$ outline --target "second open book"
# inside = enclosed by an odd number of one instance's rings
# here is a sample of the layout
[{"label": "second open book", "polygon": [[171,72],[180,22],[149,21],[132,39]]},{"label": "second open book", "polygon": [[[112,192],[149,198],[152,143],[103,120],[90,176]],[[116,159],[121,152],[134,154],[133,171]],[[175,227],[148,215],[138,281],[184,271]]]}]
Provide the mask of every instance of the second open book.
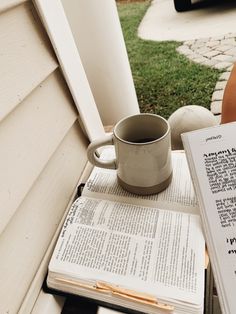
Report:
[{"label": "second open book", "polygon": [[[171,185],[164,192],[150,196],[136,196],[125,191],[117,184],[116,171],[94,168],[86,183],[81,196],[73,204],[67,216],[49,266],[49,274],[47,280],[49,287],[66,292],[94,299],[144,313],[203,313],[205,246],[198,214],[198,208],[184,153],[176,152],[172,154],[174,172]],[[113,153],[109,150],[103,153],[104,157]]]},{"label": "second open book", "polygon": [[227,314],[231,314],[236,313],[236,300],[235,296],[236,282],[236,142],[235,138],[236,130],[236,122],[234,122],[189,132],[183,135],[183,141],[196,192],[199,200],[200,213],[209,255],[210,258],[222,313]]}]

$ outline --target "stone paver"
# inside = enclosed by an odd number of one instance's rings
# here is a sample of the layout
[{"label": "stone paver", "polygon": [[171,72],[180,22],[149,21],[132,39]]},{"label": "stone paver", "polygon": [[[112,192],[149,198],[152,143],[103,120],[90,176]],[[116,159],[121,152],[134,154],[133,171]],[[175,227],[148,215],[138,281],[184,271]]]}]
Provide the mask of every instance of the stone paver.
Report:
[{"label": "stone paver", "polygon": [[215,91],[222,90],[224,90],[226,85],[227,81],[223,80],[224,81],[220,80],[216,83],[215,90]]},{"label": "stone paver", "polygon": [[181,46],[177,48],[178,52],[184,55],[194,62],[211,67],[217,69],[224,71],[219,78],[219,80],[216,84],[212,97],[211,108],[212,113],[218,116],[221,114],[222,101],[225,87],[230,75],[234,62],[236,62],[236,33],[230,33],[223,36],[219,36],[215,37],[192,40],[185,41]]},{"label": "stone paver", "polygon": [[211,106],[211,111],[214,115],[218,115],[221,114],[222,105],[222,101],[216,100],[218,101],[212,101]]},{"label": "stone paver", "polygon": [[212,101],[219,101],[223,99],[223,96],[224,90],[215,90],[212,95]]},{"label": "stone paver", "polygon": [[231,72],[229,70],[227,71],[222,73],[220,77],[219,76],[219,81],[226,81],[226,83],[229,78]]}]

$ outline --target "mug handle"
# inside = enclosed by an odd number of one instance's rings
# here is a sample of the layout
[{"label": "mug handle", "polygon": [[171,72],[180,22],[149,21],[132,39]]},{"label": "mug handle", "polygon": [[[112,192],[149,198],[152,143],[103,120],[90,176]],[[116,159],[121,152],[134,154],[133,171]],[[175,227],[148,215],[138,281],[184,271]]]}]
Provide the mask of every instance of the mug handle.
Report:
[{"label": "mug handle", "polygon": [[101,147],[109,145],[114,145],[113,139],[113,135],[111,134],[99,139],[95,140],[89,144],[88,148],[87,149],[87,156],[89,161],[94,165],[101,168],[113,169],[117,169],[116,164],[116,159],[106,160],[102,160],[101,158],[97,157],[96,150]]}]

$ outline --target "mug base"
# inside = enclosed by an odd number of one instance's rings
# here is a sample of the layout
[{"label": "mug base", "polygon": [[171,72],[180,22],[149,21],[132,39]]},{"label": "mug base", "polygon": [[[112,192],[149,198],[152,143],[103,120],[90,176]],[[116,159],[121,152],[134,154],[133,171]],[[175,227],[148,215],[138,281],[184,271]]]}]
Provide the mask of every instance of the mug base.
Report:
[{"label": "mug base", "polygon": [[163,182],[153,186],[148,187],[136,186],[130,185],[126,183],[117,176],[118,180],[118,183],[127,191],[135,194],[142,195],[147,195],[156,194],[162,191],[168,187],[171,182],[172,178],[172,171],[170,175],[164,182],[163,180]]}]

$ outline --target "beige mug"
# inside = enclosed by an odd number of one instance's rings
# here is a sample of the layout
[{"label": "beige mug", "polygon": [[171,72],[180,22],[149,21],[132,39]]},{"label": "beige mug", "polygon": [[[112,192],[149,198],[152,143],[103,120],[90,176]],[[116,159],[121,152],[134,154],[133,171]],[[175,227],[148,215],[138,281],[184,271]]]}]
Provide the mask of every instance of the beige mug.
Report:
[{"label": "beige mug", "polygon": [[[98,167],[112,169],[117,169],[117,175],[119,184],[126,190],[132,193],[143,195],[158,193],[167,187],[171,181],[172,175],[171,148],[170,127],[168,121],[162,117],[154,114],[141,114],[129,116],[119,121],[113,129],[113,133],[102,138],[94,141],[89,145],[87,152],[88,160],[94,165]],[[97,149],[107,145],[115,145],[115,150],[116,158],[111,160],[103,160],[98,157],[96,153]]]}]

